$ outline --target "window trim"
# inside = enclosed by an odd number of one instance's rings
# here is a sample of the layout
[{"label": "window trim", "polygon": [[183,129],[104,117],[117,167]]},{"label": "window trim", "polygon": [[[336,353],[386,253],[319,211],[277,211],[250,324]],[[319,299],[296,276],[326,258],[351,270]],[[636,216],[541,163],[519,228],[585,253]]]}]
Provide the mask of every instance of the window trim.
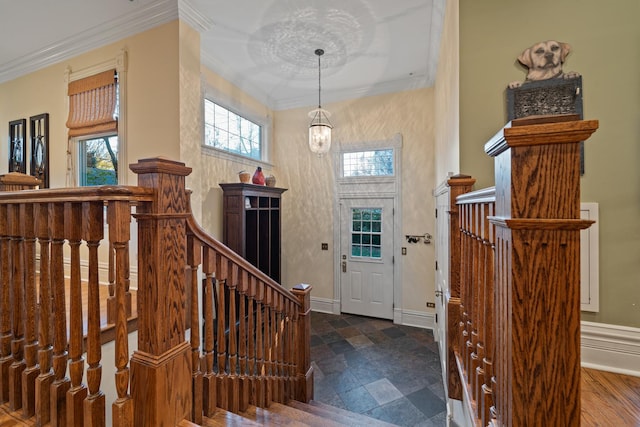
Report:
[{"label": "window trim", "polygon": [[[273,166],[271,162],[271,145],[272,119],[271,115],[263,116],[245,105],[233,100],[228,96],[215,89],[207,84],[201,100],[202,131],[201,153],[208,156],[217,157],[224,160],[228,160],[249,165],[259,165],[263,167],[270,168]],[[257,159],[242,155],[218,148],[206,145],[204,133],[205,125],[205,100],[212,102],[260,126],[261,128],[261,137],[260,146],[261,158]]]},{"label": "window trim", "polygon": [[[337,173],[336,184],[343,185],[351,183],[358,183],[360,184],[373,183],[379,184],[395,182],[399,177],[400,159],[402,143],[401,137],[397,134],[393,139],[387,140],[359,142],[347,144],[340,144],[336,151],[334,168]],[[368,151],[385,150],[386,149],[392,150],[393,156],[393,174],[381,176],[344,176],[343,154],[355,152]]]},{"label": "window trim", "polygon": [[[118,185],[127,185],[129,180],[127,138],[128,134],[127,117],[128,108],[127,107],[127,74],[128,66],[127,51],[123,47],[115,57],[98,64],[76,71],[72,71],[70,66],[65,69],[65,83],[68,87],[69,82],[77,80],[115,68],[118,74],[118,95],[119,99],[118,110],[118,163],[119,167],[118,174]],[[67,156],[66,186],[77,187],[79,182],[78,147],[78,142],[82,139],[87,139],[93,135],[74,137],[68,139]],[[66,111],[69,111],[69,97],[65,94],[65,99]],[[105,134],[96,134],[98,137]]]}]

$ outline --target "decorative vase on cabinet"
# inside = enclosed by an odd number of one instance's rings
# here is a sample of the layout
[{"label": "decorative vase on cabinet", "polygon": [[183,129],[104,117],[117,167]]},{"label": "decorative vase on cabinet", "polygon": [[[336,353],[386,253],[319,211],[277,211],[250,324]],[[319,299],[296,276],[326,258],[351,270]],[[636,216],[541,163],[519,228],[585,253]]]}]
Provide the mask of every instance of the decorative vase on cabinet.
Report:
[{"label": "decorative vase on cabinet", "polygon": [[280,255],[281,239],[281,196],[287,189],[244,183],[219,183],[223,191],[223,243],[240,255],[274,280],[280,283],[281,269]]}]

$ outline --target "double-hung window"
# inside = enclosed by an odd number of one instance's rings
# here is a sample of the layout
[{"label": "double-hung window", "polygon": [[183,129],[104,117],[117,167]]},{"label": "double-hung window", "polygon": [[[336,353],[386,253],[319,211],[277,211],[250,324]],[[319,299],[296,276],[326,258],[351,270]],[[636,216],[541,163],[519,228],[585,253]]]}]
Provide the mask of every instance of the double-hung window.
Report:
[{"label": "double-hung window", "polygon": [[68,90],[69,98],[69,116],[67,123],[70,138],[76,142],[77,162],[77,178],[81,186],[110,185],[117,185],[119,181],[118,172],[118,157],[119,151],[118,134],[119,88],[117,72],[112,69],[70,82]]}]

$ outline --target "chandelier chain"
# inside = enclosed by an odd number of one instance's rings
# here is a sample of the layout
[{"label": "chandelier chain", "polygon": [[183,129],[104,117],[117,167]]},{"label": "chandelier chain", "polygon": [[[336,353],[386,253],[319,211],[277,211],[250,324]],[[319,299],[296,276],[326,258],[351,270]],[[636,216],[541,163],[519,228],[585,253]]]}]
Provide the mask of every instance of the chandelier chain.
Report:
[{"label": "chandelier chain", "polygon": [[321,108],[321,57],[324,53],[324,49],[317,49],[316,48],[315,53],[318,57],[318,88],[319,86],[318,93],[318,108]]}]

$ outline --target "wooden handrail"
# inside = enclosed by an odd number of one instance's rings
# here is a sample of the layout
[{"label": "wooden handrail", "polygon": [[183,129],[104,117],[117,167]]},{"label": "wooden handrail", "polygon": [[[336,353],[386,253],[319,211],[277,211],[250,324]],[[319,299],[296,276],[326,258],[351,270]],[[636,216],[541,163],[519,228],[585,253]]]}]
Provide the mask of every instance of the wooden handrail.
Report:
[{"label": "wooden handrail", "polygon": [[126,201],[133,205],[145,202],[149,202],[153,200],[154,192],[153,188],[147,188],[132,186],[98,186],[96,187],[81,187],[15,191],[17,192],[0,192],[0,204],[29,203],[72,202],[79,202],[102,201],[105,203],[118,200]]},{"label": "wooden handrail", "polygon": [[258,269],[244,258],[210,235],[199,225],[193,216],[187,217],[187,225],[189,233],[203,245],[214,249],[224,257],[243,270],[252,271],[252,274],[256,279],[261,281],[273,288],[274,292],[280,294],[285,298],[294,301],[299,306],[298,299],[293,293],[276,282],[270,277]]}]

